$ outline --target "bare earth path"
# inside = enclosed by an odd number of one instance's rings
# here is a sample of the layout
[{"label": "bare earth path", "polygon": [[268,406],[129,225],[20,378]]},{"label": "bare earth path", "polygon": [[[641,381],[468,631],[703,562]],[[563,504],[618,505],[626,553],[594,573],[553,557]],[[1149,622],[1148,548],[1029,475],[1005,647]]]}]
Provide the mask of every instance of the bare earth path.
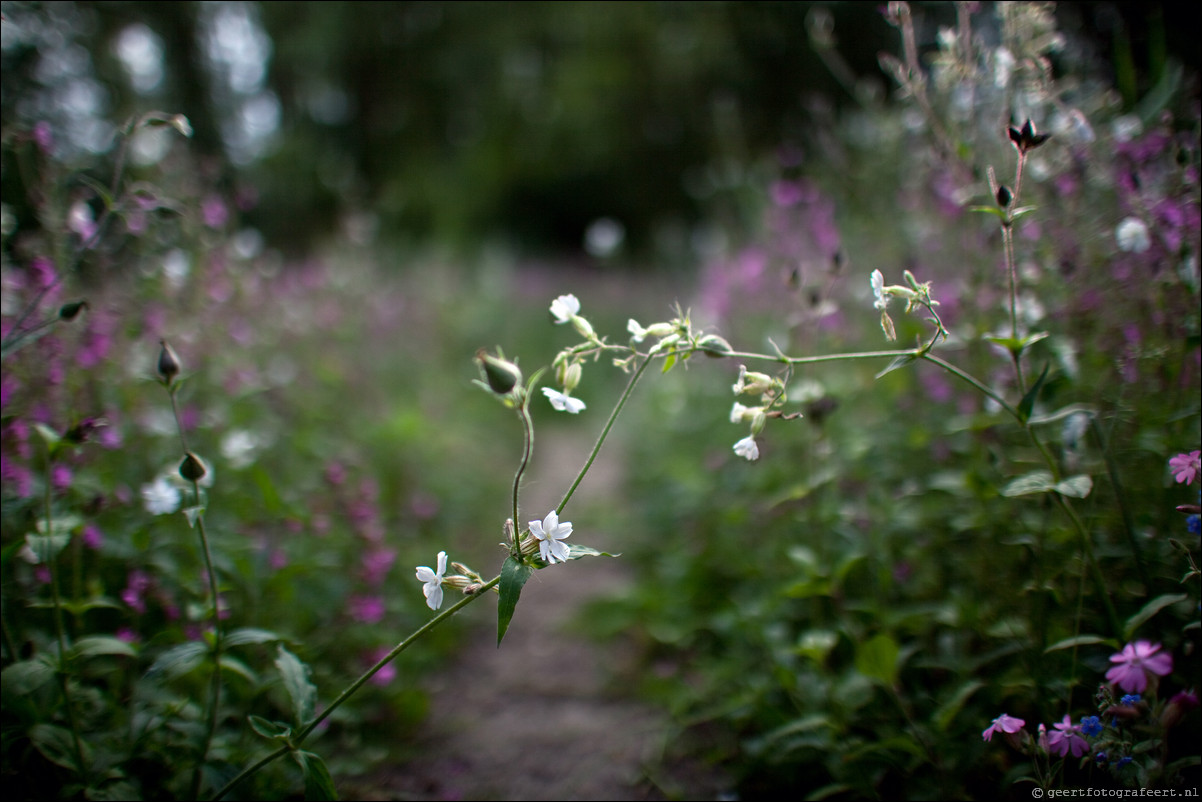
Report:
[{"label": "bare earth path", "polygon": [[[665,714],[622,693],[612,680],[613,672],[632,657],[620,646],[600,645],[568,630],[568,625],[585,602],[616,591],[632,579],[621,559],[595,558],[536,572],[526,585],[512,625],[500,650],[495,646],[495,630],[459,623],[470,642],[447,670],[427,684],[432,706],[415,748],[421,759],[382,771],[343,790],[363,798],[437,800],[651,800],[668,798],[717,799],[725,784],[713,768],[699,765],[663,767],[657,761],[669,732]],[[541,436],[532,478],[523,492],[524,518],[554,508],[567,480],[575,475],[591,443]],[[569,521],[591,505],[617,502],[617,458],[609,444],[563,517]],[[613,533],[585,531],[577,523],[573,536],[593,547],[615,550]]]}]

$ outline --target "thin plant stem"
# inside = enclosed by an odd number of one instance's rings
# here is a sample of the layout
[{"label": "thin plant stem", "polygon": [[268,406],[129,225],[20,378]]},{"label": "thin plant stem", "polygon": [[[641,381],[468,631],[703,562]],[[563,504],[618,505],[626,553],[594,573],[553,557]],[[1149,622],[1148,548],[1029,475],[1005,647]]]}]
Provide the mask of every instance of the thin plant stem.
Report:
[{"label": "thin plant stem", "polygon": [[610,415],[593,448],[580,471],[555,510],[558,516],[562,512],[587,473],[591,468],[601,448],[608,436],[618,416],[640,378],[654,357],[649,353],[644,358],[628,382],[622,394]]},{"label": "thin plant stem", "polygon": [[[512,493],[512,520],[516,528],[520,520],[519,513],[519,503],[520,485],[522,477],[527,468],[532,455],[534,439],[533,423],[529,413],[528,400],[528,395],[524,395],[518,409],[518,414],[523,426],[524,445],[522,458],[514,477]],[[515,559],[520,551],[519,539],[514,537]]]},{"label": "thin plant stem", "polygon": [[[216,730],[221,690],[221,680],[220,671],[223,641],[220,620],[220,610],[217,581],[212,559],[211,551],[205,527],[203,511],[199,511],[196,517],[196,523],[206,570],[212,607],[213,645],[213,670],[210,687],[210,696],[208,722],[198,761],[193,772],[191,798],[198,799],[199,795],[203,766]],[[201,504],[199,482],[194,480],[193,485],[197,507]]]},{"label": "thin plant stem", "polygon": [[[55,627],[58,649],[58,665],[57,674],[72,735],[73,748],[78,772],[81,777],[85,776],[86,770],[78,721],[69,691],[66,669],[67,658],[66,647],[66,635],[63,619],[57,567],[57,555],[50,555],[47,548],[47,566],[50,572],[50,580]],[[54,533],[51,497],[52,483],[51,479],[53,462],[52,446],[48,446],[47,467],[44,494],[44,511],[46,523],[45,536],[50,544]]]},{"label": "thin plant stem", "polygon": [[288,744],[265,756],[241,772],[218,791],[212,798],[214,802],[221,799],[244,780],[275,760],[297,749],[312,732],[318,726],[377,673],[424,635],[436,628],[460,610],[483,596],[500,582],[499,575],[481,586],[477,592],[467,596],[431,619],[408,636],[351,684],[344,689],[322,712],[300,730]]}]

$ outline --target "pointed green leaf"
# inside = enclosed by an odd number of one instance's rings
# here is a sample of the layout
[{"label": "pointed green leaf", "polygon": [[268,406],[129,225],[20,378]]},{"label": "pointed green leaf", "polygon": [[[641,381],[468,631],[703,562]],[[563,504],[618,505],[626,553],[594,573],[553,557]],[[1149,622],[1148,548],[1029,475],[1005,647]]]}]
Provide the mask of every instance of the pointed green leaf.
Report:
[{"label": "pointed green leaf", "polygon": [[859,673],[892,688],[896,681],[900,649],[896,641],[886,633],[880,633],[857,647],[855,658],[856,669]]},{"label": "pointed green leaf", "polygon": [[997,217],[1004,223],[1006,218],[1004,211],[995,206],[974,206],[968,207],[968,211],[989,214]]},{"label": "pointed green leaf", "polygon": [[223,640],[224,646],[231,647],[248,644],[260,644],[286,640],[281,635],[267,630],[255,628],[239,628],[227,634]]},{"label": "pointed green leaf", "polygon": [[1188,594],[1166,594],[1155,598],[1144,605],[1139,612],[1129,618],[1124,627],[1124,638],[1129,641],[1140,626],[1166,607],[1179,603],[1188,599]]},{"label": "pointed green leaf", "polygon": [[188,507],[183,510],[190,528],[195,528],[198,520],[203,517],[206,508],[203,506],[194,506]]},{"label": "pointed green leaf", "polygon": [[310,679],[310,668],[281,645],[278,648],[278,655],[275,664],[280,673],[292,704],[293,719],[297,726],[302,726],[314,716],[317,689]]},{"label": "pointed green leaf", "polygon": [[32,659],[15,663],[5,668],[0,675],[0,683],[6,696],[10,694],[21,696],[31,693],[55,677],[55,668],[45,656],[40,655]]},{"label": "pointed green leaf", "polygon": [[513,557],[509,555],[503,564],[499,586],[498,619],[498,636],[497,643],[499,647],[515,611],[522,588],[533,571],[531,566],[516,561]]},{"label": "pointed green leaf", "polygon": [[1039,377],[1020,402],[1017,408],[1017,411],[1021,422],[1026,423],[1030,416],[1035,403],[1041,390],[1049,370],[1050,366],[1045,364],[1045,366]]},{"label": "pointed green leaf", "polygon": [[61,436],[57,431],[42,423],[34,423],[34,430],[39,434],[47,446],[54,447],[61,441]]},{"label": "pointed green leaf", "polygon": [[137,650],[130,644],[115,637],[103,636],[91,636],[82,638],[75,643],[72,650],[75,657],[81,658],[102,655],[136,656]]},{"label": "pointed green leaf", "polygon": [[70,730],[63,727],[43,723],[35,725],[29,731],[30,739],[41,754],[55,764],[72,770],[83,771],[91,762],[91,751],[86,740],[81,740],[79,744],[85,766],[77,765],[75,741]]},{"label": "pointed green leaf", "polygon": [[262,717],[253,714],[248,716],[248,722],[253,730],[258,734],[267,739],[272,740],[285,740],[289,738],[292,732],[291,727],[280,722],[270,721]]},{"label": "pointed green leaf", "polygon": [[1055,489],[1056,485],[1050,472],[1042,470],[1037,470],[1014,479],[1001,490],[1001,495],[1005,497],[1012,497],[1037,493],[1046,492]]},{"label": "pointed green leaf", "polygon": [[301,750],[292,752],[294,758],[301,768],[303,773],[305,789],[304,795],[306,800],[337,800],[338,796],[328,769],[321,757],[314,753]]},{"label": "pointed green leaf", "polygon": [[155,661],[147,672],[147,677],[154,678],[164,675],[170,678],[175,678],[188,673],[202,664],[209,651],[209,647],[206,643],[195,641],[190,641],[171,648],[160,655]]},{"label": "pointed green leaf", "polygon": [[669,372],[676,362],[676,356],[674,353],[669,355],[665,358],[662,370],[663,375]]},{"label": "pointed green leaf", "polygon": [[971,696],[986,684],[979,680],[973,680],[964,684],[953,694],[951,698],[940,706],[933,718],[937,731],[946,732],[955,718]]},{"label": "pointed green leaf", "polygon": [[909,365],[917,359],[916,355],[908,354],[896,358],[884,369],[875,375],[874,379],[879,379],[891,372]]},{"label": "pointed green leaf", "polygon": [[584,557],[597,556],[617,557],[621,554],[613,554],[578,544],[569,544],[569,560],[576,560]]},{"label": "pointed green leaf", "polygon": [[1113,640],[1094,635],[1082,635],[1062,640],[1046,648],[1044,653],[1088,645],[1108,645],[1117,648]]},{"label": "pointed green leaf", "polygon": [[1092,480],[1090,476],[1086,475],[1077,475],[1057,483],[1055,487],[1056,492],[1068,497],[1077,498],[1086,498],[1090,493],[1092,489]]},{"label": "pointed green leaf", "polygon": [[1032,417],[1027,421],[1031,425],[1040,425],[1053,423],[1061,421],[1075,414],[1083,414],[1092,417],[1096,416],[1097,412],[1096,408],[1090,405],[1084,404],[1073,404],[1050,413]]},{"label": "pointed green leaf", "polygon": [[49,535],[30,533],[26,535],[26,542],[38,563],[43,564],[47,563],[51,560],[70,543],[70,534],[55,534]]}]

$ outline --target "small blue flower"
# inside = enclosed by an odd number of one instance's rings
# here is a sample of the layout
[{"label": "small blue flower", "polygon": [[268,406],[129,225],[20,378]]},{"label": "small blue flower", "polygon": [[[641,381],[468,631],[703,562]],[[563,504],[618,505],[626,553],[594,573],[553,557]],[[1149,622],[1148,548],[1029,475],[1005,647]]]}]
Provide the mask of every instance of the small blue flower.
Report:
[{"label": "small blue flower", "polygon": [[1104,765],[1107,760],[1107,753],[1104,751],[1100,751],[1096,753],[1095,758],[1096,762],[1100,765]]},{"label": "small blue flower", "polygon": [[1132,756],[1124,756],[1116,763],[1117,767],[1121,768],[1128,764],[1132,762]]},{"label": "small blue flower", "polygon": [[1202,518],[1198,515],[1190,515],[1187,519],[1187,530],[1193,534],[1202,534]]},{"label": "small blue flower", "polygon": [[1121,697],[1120,703],[1125,706],[1129,706],[1138,703],[1141,699],[1140,694],[1128,694]]},{"label": "small blue flower", "polygon": [[1097,716],[1088,716],[1082,718],[1080,725],[1081,730],[1086,736],[1095,737],[1101,733],[1103,729],[1101,722]]}]

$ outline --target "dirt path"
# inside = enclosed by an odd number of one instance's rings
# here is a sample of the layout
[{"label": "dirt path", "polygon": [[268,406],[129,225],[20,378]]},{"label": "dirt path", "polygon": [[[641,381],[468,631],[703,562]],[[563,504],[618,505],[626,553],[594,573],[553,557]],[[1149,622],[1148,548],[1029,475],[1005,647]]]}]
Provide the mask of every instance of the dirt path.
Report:
[{"label": "dirt path", "polygon": [[[536,572],[527,583],[510,629],[500,650],[495,646],[495,629],[473,626],[464,633],[470,642],[447,670],[427,683],[432,705],[415,748],[422,759],[386,769],[344,790],[361,798],[433,800],[636,800],[717,798],[724,785],[717,772],[706,766],[661,765],[658,759],[669,733],[667,717],[659,710],[623,695],[612,678],[633,656],[619,645],[600,645],[570,631],[568,626],[585,602],[617,591],[632,578],[622,559],[595,558]],[[567,478],[575,475],[591,443],[541,432],[531,478],[523,493],[524,510],[531,514],[554,508]],[[619,494],[618,457],[608,444],[563,518],[572,521],[594,505],[617,503]],[[587,531],[578,523],[572,536],[606,551],[620,548],[613,533]]]}]

